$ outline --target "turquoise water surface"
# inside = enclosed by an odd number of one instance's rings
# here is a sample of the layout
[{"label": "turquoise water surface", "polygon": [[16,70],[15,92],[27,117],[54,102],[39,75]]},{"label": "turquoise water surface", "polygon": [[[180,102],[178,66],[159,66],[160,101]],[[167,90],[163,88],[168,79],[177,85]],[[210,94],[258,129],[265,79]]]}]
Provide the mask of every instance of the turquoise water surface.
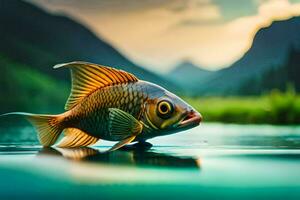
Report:
[{"label": "turquoise water surface", "polygon": [[208,199],[300,199],[300,126],[238,125],[210,124],[204,124],[194,129],[173,135],[155,138],[149,141],[154,147],[133,145],[118,151],[108,153],[104,152],[114,143],[102,141],[91,148],[64,149],[52,148],[43,149],[37,142],[34,130],[30,127],[0,128],[1,133],[0,158],[0,199],[16,198],[37,199],[63,199],[67,198],[80,199],[85,198],[108,199],[114,198],[151,199]]}]

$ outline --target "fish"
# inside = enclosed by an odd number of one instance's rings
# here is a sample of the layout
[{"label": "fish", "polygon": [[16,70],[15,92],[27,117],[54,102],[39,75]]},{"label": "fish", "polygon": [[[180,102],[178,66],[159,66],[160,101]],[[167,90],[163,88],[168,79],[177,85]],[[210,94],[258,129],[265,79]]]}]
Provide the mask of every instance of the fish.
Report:
[{"label": "fish", "polygon": [[[121,70],[106,66],[80,61],[72,62],[54,65],[54,69],[68,68],[71,72],[72,83],[71,92],[65,106],[65,112],[55,115],[26,113],[22,112],[13,112],[4,114],[1,116],[14,115],[19,115],[23,116],[35,127],[39,141],[43,147],[49,147],[55,145],[60,148],[81,147],[93,145],[100,140],[114,141],[117,143],[108,150],[113,151],[133,142],[138,142],[142,143],[149,139],[156,137],[175,133],[198,126],[202,120],[201,114],[179,97],[162,87],[153,83],[141,80],[132,74]],[[62,134],[63,132],[63,138],[56,144]]]}]

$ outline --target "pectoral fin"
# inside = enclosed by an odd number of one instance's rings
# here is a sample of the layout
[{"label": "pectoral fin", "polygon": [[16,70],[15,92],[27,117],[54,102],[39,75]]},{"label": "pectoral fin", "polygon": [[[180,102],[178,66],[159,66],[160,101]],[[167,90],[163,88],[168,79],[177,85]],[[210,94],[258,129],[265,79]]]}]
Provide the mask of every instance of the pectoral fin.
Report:
[{"label": "pectoral fin", "polygon": [[143,128],[143,123],[134,118],[132,115],[119,109],[115,108],[109,108],[109,132],[112,138],[120,141],[107,151],[114,151],[131,142],[135,139],[137,135],[141,133]]},{"label": "pectoral fin", "polygon": [[132,115],[119,109],[115,108],[109,108],[109,132],[112,138],[116,140],[123,140],[123,139],[133,135],[137,135],[142,132],[143,126],[143,124],[132,116]]}]

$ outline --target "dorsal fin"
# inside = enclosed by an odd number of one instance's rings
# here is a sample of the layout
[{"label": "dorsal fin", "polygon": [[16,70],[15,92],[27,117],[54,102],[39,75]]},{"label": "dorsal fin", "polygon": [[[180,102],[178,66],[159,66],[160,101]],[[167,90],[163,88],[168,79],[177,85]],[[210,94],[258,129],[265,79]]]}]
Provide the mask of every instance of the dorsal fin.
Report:
[{"label": "dorsal fin", "polygon": [[69,110],[79,103],[81,100],[99,88],[122,83],[135,82],[139,80],[133,75],[127,72],[109,67],[99,65],[85,62],[76,61],[74,62],[66,63],[55,65],[54,68],[68,67],[71,71],[72,83],[72,87],[70,95],[65,106],[65,110]]}]

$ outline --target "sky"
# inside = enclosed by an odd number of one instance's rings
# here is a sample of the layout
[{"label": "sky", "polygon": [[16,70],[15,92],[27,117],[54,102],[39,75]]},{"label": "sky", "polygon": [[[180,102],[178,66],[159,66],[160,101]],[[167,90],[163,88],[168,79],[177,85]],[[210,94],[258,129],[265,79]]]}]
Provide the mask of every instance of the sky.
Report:
[{"label": "sky", "polygon": [[88,0],[84,1],[80,0],[27,0],[53,13],[66,15],[82,23],[94,32],[101,38],[105,40],[111,44],[123,54],[136,63],[154,71],[161,72],[167,72],[183,60],[189,60],[200,67],[211,70],[216,70],[222,68],[227,67],[242,56],[250,47],[254,36],[259,28],[270,25],[273,20],[283,20],[291,17],[300,15],[300,0]]}]

